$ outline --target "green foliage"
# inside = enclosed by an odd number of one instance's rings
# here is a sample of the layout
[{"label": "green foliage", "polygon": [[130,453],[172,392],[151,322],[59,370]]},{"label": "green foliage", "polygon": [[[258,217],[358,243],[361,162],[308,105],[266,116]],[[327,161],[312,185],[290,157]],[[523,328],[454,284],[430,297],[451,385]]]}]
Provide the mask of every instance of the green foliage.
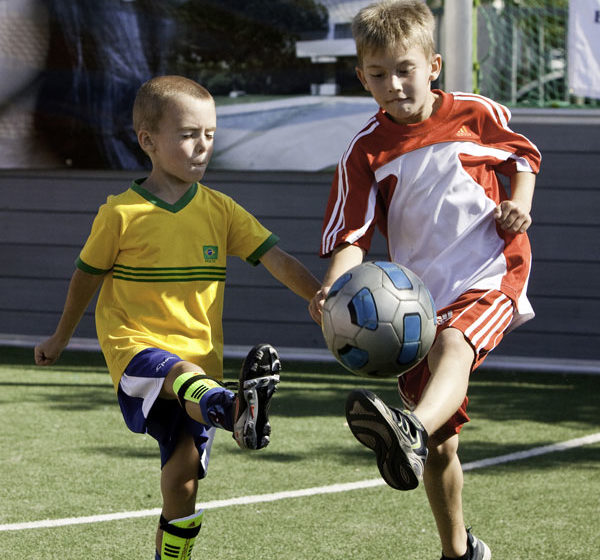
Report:
[{"label": "green foliage", "polygon": [[185,74],[194,76],[206,85],[214,94],[222,94],[235,89],[247,90],[253,93],[294,93],[299,89],[306,90],[308,82],[306,74],[314,71],[308,61],[297,59],[295,55],[295,42],[302,32],[327,30],[328,13],[323,6],[313,0],[219,0],[187,0],[178,7],[173,16],[179,31],[179,45],[176,50],[180,54],[177,62]]}]

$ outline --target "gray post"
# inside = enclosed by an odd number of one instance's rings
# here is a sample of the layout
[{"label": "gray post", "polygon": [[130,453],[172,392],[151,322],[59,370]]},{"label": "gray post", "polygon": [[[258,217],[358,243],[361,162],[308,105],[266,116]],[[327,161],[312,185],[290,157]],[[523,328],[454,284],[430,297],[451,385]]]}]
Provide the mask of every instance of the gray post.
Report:
[{"label": "gray post", "polygon": [[454,91],[473,92],[473,73],[472,26],[473,0],[444,0],[444,9],[442,19],[442,47],[441,52],[443,59],[443,79],[444,89],[448,91]]}]

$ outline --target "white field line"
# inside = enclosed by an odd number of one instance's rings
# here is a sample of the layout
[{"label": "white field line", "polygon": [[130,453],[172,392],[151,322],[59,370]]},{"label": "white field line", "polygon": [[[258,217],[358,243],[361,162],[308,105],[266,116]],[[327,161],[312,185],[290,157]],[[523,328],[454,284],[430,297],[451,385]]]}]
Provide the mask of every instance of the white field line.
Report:
[{"label": "white field line", "polygon": [[[325,486],[278,492],[266,494],[243,496],[235,498],[206,502],[197,504],[198,509],[213,509],[241,505],[245,505],[270,502],[288,499],[343,492],[386,485],[382,478],[347,483],[342,483]],[[31,522],[0,524],[0,532],[57,527],[153,516],[160,516],[161,508],[69,518],[41,520]],[[530,458],[542,455],[566,450],[600,442],[600,432],[575,439],[481,460],[470,462],[463,465],[463,471],[469,471]]]}]

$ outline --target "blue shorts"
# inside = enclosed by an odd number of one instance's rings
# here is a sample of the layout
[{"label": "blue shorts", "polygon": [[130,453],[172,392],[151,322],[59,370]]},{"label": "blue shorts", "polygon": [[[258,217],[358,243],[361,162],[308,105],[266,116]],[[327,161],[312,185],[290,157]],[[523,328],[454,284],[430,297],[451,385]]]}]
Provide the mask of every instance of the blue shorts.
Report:
[{"label": "blue shorts", "polygon": [[147,433],[157,440],[161,455],[161,468],[171,456],[182,433],[189,433],[193,437],[200,456],[199,479],[204,478],[206,475],[212,442],[216,430],[192,420],[182,410],[178,400],[159,398],[164,379],[173,365],[182,360],[175,354],[155,348],[148,348],[137,354],[127,366],[118,387],[118,400],[125,421],[130,430],[137,433]]}]

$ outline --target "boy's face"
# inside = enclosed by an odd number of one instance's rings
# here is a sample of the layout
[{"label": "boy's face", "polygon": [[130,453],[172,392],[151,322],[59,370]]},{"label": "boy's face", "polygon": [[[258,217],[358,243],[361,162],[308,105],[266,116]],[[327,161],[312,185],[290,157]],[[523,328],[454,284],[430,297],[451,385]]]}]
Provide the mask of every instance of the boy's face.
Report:
[{"label": "boy's face", "polygon": [[191,184],[202,179],[213,152],[216,126],[216,109],[213,101],[209,99],[200,99],[183,94],[169,102],[156,131],[142,131],[138,136],[142,147],[151,158],[153,166],[152,174],[156,180],[171,183]]},{"label": "boy's face", "polygon": [[363,57],[362,66],[356,68],[357,75],[366,90],[370,92],[381,108],[385,110],[390,118],[398,124],[410,124],[420,122],[430,117],[433,111],[433,105],[436,99],[431,90],[431,82],[437,78],[441,70],[441,56],[437,53],[430,59],[426,56],[421,48],[414,47],[406,51],[401,48],[393,48],[375,51],[366,51]]}]

